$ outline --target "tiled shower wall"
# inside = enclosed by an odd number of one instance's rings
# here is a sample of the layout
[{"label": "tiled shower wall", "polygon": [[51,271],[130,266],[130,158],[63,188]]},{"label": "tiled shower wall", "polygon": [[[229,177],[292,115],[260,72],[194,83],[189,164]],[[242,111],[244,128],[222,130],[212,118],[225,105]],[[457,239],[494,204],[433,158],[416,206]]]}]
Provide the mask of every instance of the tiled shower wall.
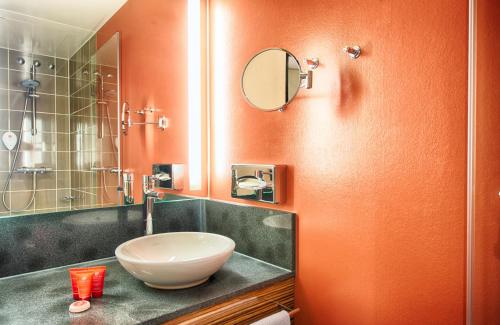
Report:
[{"label": "tiled shower wall", "polygon": [[69,65],[70,77],[70,121],[71,143],[71,184],[74,208],[88,208],[114,205],[118,204],[118,174],[110,170],[118,166],[119,155],[117,145],[117,89],[116,68],[108,67],[99,64],[100,57],[96,49],[96,40],[95,36],[86,43],[71,57]]},{"label": "tiled shower wall", "polygon": [[[59,210],[66,210],[70,208],[70,201],[66,199],[71,193],[70,171],[69,132],[69,101],[68,60],[64,59],[21,52],[5,48],[0,48],[0,136],[7,131],[13,131],[18,137],[24,108],[26,89],[19,84],[21,80],[29,78],[29,68],[34,60],[39,60],[42,64],[37,69],[37,75],[36,79],[40,81],[40,85],[37,89],[37,123],[38,132],[35,136],[31,136],[31,104],[29,104],[24,121],[21,148],[15,167],[51,167],[53,171],[45,174],[36,176],[37,189],[34,201],[25,211],[17,211],[26,205],[31,198],[33,185],[31,175],[14,173],[6,192],[5,199],[7,205],[16,211],[9,212],[2,202],[2,193],[0,192],[0,215],[5,215],[23,213],[38,213]],[[9,152],[0,141],[0,191],[4,188],[13,159],[15,150]],[[25,60],[24,65],[18,62],[19,57]]]}]

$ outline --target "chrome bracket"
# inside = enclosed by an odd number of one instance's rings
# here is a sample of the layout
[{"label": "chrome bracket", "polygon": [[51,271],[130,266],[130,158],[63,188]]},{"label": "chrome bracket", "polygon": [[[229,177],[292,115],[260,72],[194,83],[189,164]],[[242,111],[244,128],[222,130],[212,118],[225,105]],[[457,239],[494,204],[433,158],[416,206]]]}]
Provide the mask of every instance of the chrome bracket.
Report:
[{"label": "chrome bracket", "polygon": [[157,122],[137,122],[132,120],[132,113],[144,116],[148,113],[153,113],[162,111],[153,107],[146,107],[142,109],[137,110],[133,110],[129,107],[127,102],[124,102],[122,107],[121,118],[121,129],[123,134],[125,135],[128,133],[128,129],[134,125],[156,125],[159,129],[164,130],[169,126],[169,122],[167,117],[163,115],[159,117]]},{"label": "chrome bracket", "polygon": [[359,46],[355,45],[356,46],[345,46],[343,49],[343,51],[349,55],[351,59],[358,59],[361,54],[361,49]]},{"label": "chrome bracket", "polygon": [[301,88],[310,89],[312,88],[313,76],[313,70],[315,70],[319,65],[319,59],[317,58],[307,58],[303,60],[303,63],[307,66],[308,70],[305,72],[301,72],[300,75],[301,82],[300,86]]}]

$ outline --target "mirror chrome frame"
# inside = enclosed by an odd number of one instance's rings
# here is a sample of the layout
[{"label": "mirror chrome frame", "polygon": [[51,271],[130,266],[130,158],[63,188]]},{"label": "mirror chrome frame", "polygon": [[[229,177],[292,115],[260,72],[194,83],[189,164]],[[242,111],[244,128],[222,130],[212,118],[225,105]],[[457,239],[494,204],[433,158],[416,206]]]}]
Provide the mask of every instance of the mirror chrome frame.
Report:
[{"label": "mirror chrome frame", "polygon": [[299,68],[299,72],[301,76],[301,80],[305,78],[302,77],[302,68],[298,59],[289,51],[285,49],[276,47],[274,48],[267,48],[258,52],[249,59],[245,66],[241,75],[240,82],[240,88],[243,96],[246,102],[252,107],[265,112],[284,111],[286,107],[296,96],[301,86],[297,87],[297,89],[293,95],[289,98],[288,102],[281,106],[270,109],[264,109],[260,107],[255,106],[246,95],[243,86],[243,77],[247,68],[254,58],[263,53],[267,51],[274,50],[279,50],[285,52],[297,62]]}]

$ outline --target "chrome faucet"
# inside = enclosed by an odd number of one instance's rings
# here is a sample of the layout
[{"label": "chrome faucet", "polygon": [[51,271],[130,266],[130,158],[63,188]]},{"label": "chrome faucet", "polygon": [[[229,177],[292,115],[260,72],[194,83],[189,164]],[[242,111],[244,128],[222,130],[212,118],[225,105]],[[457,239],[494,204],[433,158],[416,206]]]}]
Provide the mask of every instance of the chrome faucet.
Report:
[{"label": "chrome faucet", "polygon": [[149,176],[147,175],[143,175],[143,189],[145,209],[144,215],[145,229],[145,235],[153,235],[153,218],[154,202],[158,199],[162,197],[162,194],[154,190],[155,185],[155,181],[159,179],[158,175]]}]

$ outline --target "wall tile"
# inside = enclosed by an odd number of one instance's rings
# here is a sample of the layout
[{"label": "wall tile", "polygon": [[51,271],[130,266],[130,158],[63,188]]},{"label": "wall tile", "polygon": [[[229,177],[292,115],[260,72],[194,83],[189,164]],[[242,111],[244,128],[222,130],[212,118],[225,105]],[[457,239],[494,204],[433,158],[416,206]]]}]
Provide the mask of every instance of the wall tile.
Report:
[{"label": "wall tile", "polygon": [[63,96],[56,96],[56,113],[59,114],[69,114],[69,97]]},{"label": "wall tile", "polygon": [[69,153],[65,152],[57,152],[57,169],[60,170],[70,170],[70,158]]},{"label": "wall tile", "polygon": [[0,48],[0,68],[8,68],[8,50],[4,48]]},{"label": "wall tile", "polygon": [[37,89],[38,92],[50,94],[54,94],[55,92],[55,77],[50,75],[45,75],[39,74],[36,79],[40,81],[40,85]]},{"label": "wall tile", "polygon": [[56,59],[56,65],[55,72],[57,76],[59,76],[68,77],[69,69],[68,64],[68,60],[57,58]]},{"label": "wall tile", "polygon": [[33,187],[32,180],[33,182],[32,176],[28,174],[16,173],[15,172],[12,176],[10,183],[10,190],[13,191],[30,191]]},{"label": "wall tile", "polygon": [[67,96],[69,95],[69,91],[68,86],[69,88],[68,79],[69,78],[60,77],[56,77],[56,94],[59,95]]},{"label": "wall tile", "polygon": [[[38,94],[40,96],[36,100],[37,112],[48,113],[55,113],[55,99],[54,95]],[[26,91],[9,91],[10,103],[10,109],[15,110],[23,111],[24,109],[26,98]],[[27,110],[31,111],[32,104],[31,101],[28,101]]]},{"label": "wall tile", "polygon": [[21,148],[22,151],[42,151],[46,152],[51,151],[56,151],[56,133],[47,133],[39,132],[37,135],[33,136],[30,131],[23,132]]},{"label": "wall tile", "polygon": [[3,89],[0,89],[0,110],[4,109],[8,109],[8,91]]},{"label": "wall tile", "polygon": [[63,211],[71,208],[71,199],[69,198],[71,195],[71,189],[69,188],[61,188],[57,190],[57,201],[56,203],[58,211]]},{"label": "wall tile", "polygon": [[[60,168],[58,165],[57,176],[57,188],[65,189],[66,188],[71,188],[71,172],[67,170],[67,171],[60,170]],[[69,153],[67,153],[68,157],[69,159]]]},{"label": "wall tile", "polygon": [[[10,213],[4,205],[3,202],[2,197],[2,193],[0,193],[0,216],[4,216],[10,214]],[[10,207],[10,192],[6,192],[5,195],[5,200],[6,204]],[[5,178],[3,178],[3,185],[5,181]],[[6,175],[2,173],[3,175],[1,176],[6,177]],[[3,189],[3,186],[2,187]]]},{"label": "wall tile", "polygon": [[29,151],[22,151],[19,153],[19,157],[16,164],[16,168],[25,167],[49,167],[55,169],[56,165],[56,152],[51,152]]},{"label": "wall tile", "polygon": [[[69,151],[70,149],[69,141],[70,141],[68,134],[57,134],[57,151]],[[58,125],[59,127],[59,122]]]},{"label": "wall tile", "polygon": [[24,214],[28,213],[32,214],[34,211],[34,202],[32,202],[29,206],[28,204],[30,201],[32,197],[33,191],[29,190],[28,191],[12,192],[10,192],[11,200],[11,210],[23,210],[21,211],[17,211],[17,213],[24,213]]},{"label": "wall tile", "polygon": [[[32,59],[30,54],[14,50],[9,50],[9,67],[10,69],[21,70],[25,71],[23,70],[29,71],[30,66],[32,63]],[[18,58],[23,58],[25,62],[21,64],[17,62]]]},{"label": "wall tile", "polygon": [[50,65],[55,65],[56,61],[54,57],[51,57],[42,55],[34,54],[33,57],[33,61],[38,60],[41,64],[40,66],[36,68],[37,74],[41,74],[54,75],[55,73],[55,68],[53,69],[50,68]]},{"label": "wall tile", "polygon": [[9,162],[10,160],[8,151],[0,151],[0,171],[9,171]]},{"label": "wall tile", "polygon": [[[57,128],[57,132],[60,133],[69,133],[70,131],[70,116],[68,115],[58,114],[56,117]],[[68,138],[70,137],[66,135],[67,139]]]},{"label": "wall tile", "polygon": [[9,111],[7,110],[0,110],[0,130],[9,130]]},{"label": "wall tile", "polygon": [[6,89],[9,87],[8,78],[8,70],[6,69],[0,69],[0,88],[5,89]]},{"label": "wall tile", "polygon": [[[21,81],[29,78],[29,73],[24,71],[10,70],[8,71],[9,75],[9,80],[8,84],[10,89],[21,91],[25,91],[25,88],[20,85]],[[0,87],[4,88],[6,88],[2,86],[2,78],[1,80],[4,70],[3,72],[0,68]]]},{"label": "wall tile", "polygon": [[[56,171],[51,171],[53,172],[49,172],[42,174],[38,174],[37,177],[37,189],[43,190],[44,189],[55,189],[57,188],[56,175]],[[54,195],[55,197],[55,193],[53,193]],[[48,207],[46,208],[50,208],[52,207]]]},{"label": "wall tile", "polygon": [[35,200],[35,209],[56,209],[57,194],[56,190],[47,190],[41,189],[36,191]]}]

